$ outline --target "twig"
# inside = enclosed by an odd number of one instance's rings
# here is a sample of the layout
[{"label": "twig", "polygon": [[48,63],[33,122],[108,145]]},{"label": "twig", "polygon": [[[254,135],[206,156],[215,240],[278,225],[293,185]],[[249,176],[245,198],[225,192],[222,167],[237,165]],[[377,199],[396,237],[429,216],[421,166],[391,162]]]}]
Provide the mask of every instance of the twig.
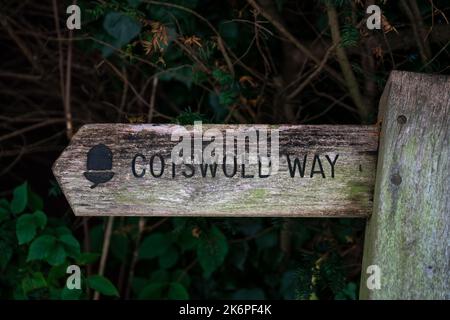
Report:
[{"label": "twig", "polygon": [[229,56],[227,52],[227,48],[220,34],[216,29],[211,23],[210,21],[195,11],[186,7],[176,4],[169,3],[165,2],[153,1],[143,0],[142,2],[156,5],[169,7],[177,9],[183,11],[187,12],[193,15],[204,22],[214,33],[218,40],[218,47],[222,54],[227,64],[230,73],[234,76],[234,70],[233,65]]},{"label": "twig", "polygon": [[336,48],[337,44],[335,43],[328,49],[324,57],[321,62],[313,72],[290,94],[288,95],[287,99],[289,100],[294,98],[313,80],[322,70],[326,64],[330,55],[332,51]]},{"label": "twig", "polygon": [[[132,84],[126,79],[124,77],[121,73],[112,63],[107,60],[103,60],[122,80],[123,82],[128,81],[128,85],[131,90],[135,95],[141,103],[150,108],[150,103],[146,101]],[[163,118],[171,120],[171,118],[155,110],[153,114]]]},{"label": "twig", "polygon": [[159,220],[159,221],[148,227],[145,226],[146,222],[145,217],[140,217],[138,224],[138,234],[136,238],[134,251],[133,252],[132,260],[131,260],[127,286],[125,295],[125,299],[129,299],[131,295],[131,291],[132,283],[134,275],[135,268],[138,261],[139,255],[139,246],[141,242],[143,234],[147,232],[151,232],[158,227],[168,220],[170,218],[163,218]]},{"label": "twig", "polygon": [[[63,59],[62,42],[58,41],[58,64],[60,81],[61,99],[64,107],[66,106],[65,101],[65,92],[64,73],[64,69],[63,71],[64,66]],[[58,38],[61,38],[61,33],[59,21],[58,5],[56,0],[52,0],[53,8],[54,18],[56,33]]]},{"label": "twig", "polygon": [[63,119],[53,119],[49,120],[38,123],[32,125],[10,133],[2,136],[0,136],[0,142],[4,141],[11,138],[16,137],[16,136],[24,133],[30,131],[52,124],[63,122],[66,121]]},{"label": "twig", "polygon": [[[357,116],[358,112],[354,107],[350,106],[342,101],[342,99],[337,99],[331,95],[328,94],[324,92],[319,92],[313,85],[312,89],[313,87],[314,94],[320,97],[323,97],[330,100],[334,102],[338,105],[351,112],[356,114]],[[344,96],[347,97],[347,95]]]},{"label": "twig", "polygon": [[[21,133],[21,138],[23,147],[21,148],[20,153],[18,153],[16,158],[5,168],[0,172],[0,176],[2,176],[5,174],[17,164],[20,160],[24,154],[24,150],[25,150],[24,146],[26,145],[26,139],[24,135],[22,134]],[[2,153],[4,152],[0,152],[0,160],[2,157]]]},{"label": "twig", "polygon": [[176,282],[180,282],[187,274],[189,271],[190,270],[197,264],[198,260],[196,259],[195,259],[182,271],[178,277],[177,276]]},{"label": "twig", "polygon": [[30,50],[22,40],[14,31],[9,24],[8,19],[9,18],[3,15],[0,15],[0,24],[5,28],[9,35],[14,41],[21,50],[24,55],[33,67],[35,69],[39,71],[41,71],[40,67],[37,64],[34,58],[33,54]]},{"label": "twig", "polygon": [[139,254],[139,247],[145,227],[146,222],[144,217],[140,217],[142,218],[139,218],[138,227],[138,234],[136,238],[134,251],[133,252],[132,260],[131,260],[129,273],[128,278],[128,283],[126,289],[125,295],[125,299],[129,299],[131,294],[132,280],[133,282],[134,275],[134,271],[138,260]]},{"label": "twig", "polygon": [[147,227],[144,227],[143,229],[143,233],[148,233],[152,231],[157,228],[165,222],[168,221],[169,218],[163,218],[161,219],[155,223]]},{"label": "twig", "polygon": [[424,65],[428,61],[431,55],[431,51],[429,47],[428,42],[425,42],[426,34],[424,34],[423,25],[423,21],[420,15],[420,11],[417,15],[418,8],[414,1],[400,0],[400,4],[408,18],[410,22],[419,51],[422,62]]},{"label": "twig", "polygon": [[[72,76],[71,78],[72,68],[72,44],[73,30],[69,30],[69,39],[68,43],[67,56],[65,86],[64,107],[66,122],[67,137],[70,141],[73,135],[73,127],[71,109],[71,82]],[[74,5],[78,2],[75,0],[73,3]]]},{"label": "twig", "polygon": [[323,116],[331,110],[335,105],[339,105],[346,97],[347,99],[347,95],[345,95],[338,100],[333,101],[326,109],[321,112],[313,116],[303,119],[300,123],[305,123],[310,122]]},{"label": "twig", "polygon": [[128,82],[128,78],[127,74],[126,69],[125,67],[122,68],[123,78],[123,90],[122,92],[121,103],[118,111],[117,122],[120,122],[122,114],[123,114],[125,106],[127,101],[128,87],[129,87]]},{"label": "twig", "polygon": [[258,238],[271,231],[275,228],[274,226],[270,226],[252,235],[251,235],[241,238],[229,240],[230,245],[231,244],[244,242]]},{"label": "twig", "polygon": [[227,50],[224,42],[222,37],[218,36],[217,39],[218,47],[219,49],[222,53],[224,57],[224,59],[231,74],[232,75],[234,76],[235,75],[234,66],[228,54],[227,55]]},{"label": "twig", "polygon": [[446,50],[446,48],[450,45],[450,41],[448,41],[446,45],[441,48],[438,53],[423,66],[420,70],[421,71],[427,68],[442,52]]},{"label": "twig", "polygon": [[420,10],[417,3],[417,0],[409,0],[409,4],[416,23],[417,23],[419,36],[424,49],[424,52],[428,60],[431,58],[432,54],[429,42],[428,41],[428,33],[426,30],[423,18],[422,17]]},{"label": "twig", "polygon": [[147,120],[148,123],[151,123],[153,119],[153,116],[155,108],[155,101],[157,88],[158,82],[158,77],[155,76],[153,79],[152,87],[152,91],[151,96],[150,103]]},{"label": "twig", "polygon": [[[82,217],[83,233],[83,245],[85,252],[91,252],[91,248],[89,228],[89,218],[87,217]],[[89,277],[92,273],[92,268],[90,264],[89,263],[86,267],[87,276]],[[90,294],[90,288],[87,288],[87,293],[89,297]]]},{"label": "twig", "polygon": [[[111,239],[114,220],[114,217],[110,216],[112,217],[108,217],[107,225],[106,228],[104,236],[102,252],[99,266],[98,275],[103,276],[105,268],[109,250]],[[100,296],[100,294],[97,290],[94,294],[94,300],[99,300]]]},{"label": "twig", "polygon": [[[321,62],[319,58],[312,53],[309,49],[300,43],[295,36],[290,33],[281,21],[275,17],[272,13],[268,12],[268,10],[264,10],[255,0],[247,0],[250,4],[264,16],[281,34],[285,37],[298,49],[316,64],[320,65]],[[324,68],[334,79],[343,84],[345,83],[344,79],[334,70],[328,66],[324,66],[323,70]]]},{"label": "twig", "polygon": [[42,79],[42,76],[38,75],[24,74],[11,72],[3,71],[1,72],[0,73],[0,77],[11,78],[20,79],[18,80],[34,81],[38,81]]},{"label": "twig", "polygon": [[202,70],[204,72],[207,74],[211,74],[211,71],[190,49],[181,42],[179,40],[175,39],[174,42],[176,44],[195,62]]},{"label": "twig", "polygon": [[336,10],[334,6],[329,2],[327,2],[327,9],[328,17],[333,43],[337,45],[336,50],[337,59],[341,68],[345,81],[351,97],[358,110],[359,115],[363,124],[368,122],[371,111],[365,104],[359,89],[359,86],[344,48],[341,45],[341,38],[339,26],[338,15]]}]

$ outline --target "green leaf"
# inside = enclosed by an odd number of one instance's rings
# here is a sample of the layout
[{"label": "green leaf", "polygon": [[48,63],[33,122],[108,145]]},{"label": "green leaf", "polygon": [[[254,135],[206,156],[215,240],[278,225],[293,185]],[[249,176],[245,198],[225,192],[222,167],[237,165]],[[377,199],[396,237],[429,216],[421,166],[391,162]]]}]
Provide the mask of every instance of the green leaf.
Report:
[{"label": "green leaf", "polygon": [[119,296],[118,290],[116,288],[108,279],[102,276],[96,275],[94,275],[87,278],[87,284],[90,288],[95,290],[99,292],[100,294],[110,296]]},{"label": "green leaf", "polygon": [[127,0],[129,5],[135,8],[143,1],[140,0]]},{"label": "green leaf", "polygon": [[72,235],[72,233],[70,229],[64,226],[59,226],[61,227],[58,227],[54,230],[55,234],[55,235],[59,237],[60,236],[65,235],[67,234]]},{"label": "green leaf", "polygon": [[108,32],[108,34],[121,41],[122,45],[123,44],[127,43],[139,33],[141,28],[140,24],[130,17],[122,13],[118,12],[109,12],[105,17],[103,25],[104,29]]},{"label": "green leaf", "polygon": [[191,280],[189,274],[185,270],[179,269],[173,272],[171,276],[172,281],[181,283],[185,288],[189,287],[190,283],[191,285]]},{"label": "green leaf", "polygon": [[167,287],[167,283],[151,283],[145,287],[143,288],[138,297],[138,299],[142,300],[149,299],[159,299],[162,297],[164,289]]},{"label": "green leaf", "polygon": [[237,22],[229,21],[225,21],[221,23],[220,22],[219,31],[219,32],[221,36],[228,45],[232,48],[236,48],[237,44],[243,39],[239,37],[239,25]]},{"label": "green leaf", "polygon": [[253,289],[241,289],[232,294],[232,299],[237,300],[262,300],[266,299],[265,294],[261,289],[257,288]]},{"label": "green leaf", "polygon": [[164,282],[152,282],[143,288],[138,296],[139,299],[157,299],[166,298],[176,300],[184,300],[189,299],[189,295],[184,286],[176,281],[171,283],[163,281]]},{"label": "green leaf", "polygon": [[184,66],[182,67],[168,70],[162,74],[159,78],[160,80],[164,81],[168,81],[175,80],[185,84],[189,89],[192,87],[193,81],[193,71],[192,66]]},{"label": "green leaf", "polygon": [[72,236],[72,235],[68,234],[64,234],[60,236],[59,235],[58,239],[62,244],[64,249],[68,256],[72,257],[73,258],[77,258],[80,254],[80,245],[77,239]]},{"label": "green leaf", "polygon": [[127,236],[122,234],[115,234],[112,236],[111,243],[111,252],[114,257],[121,261],[125,261],[128,257],[129,249],[129,241]]},{"label": "green leaf", "polygon": [[80,253],[80,254],[76,259],[76,263],[79,265],[88,265],[96,262],[100,256],[100,255],[96,253],[92,253],[84,252],[85,253]]},{"label": "green leaf", "polygon": [[[296,291],[296,286],[298,278],[297,272],[293,270],[291,270],[283,273],[281,277],[280,285],[280,292],[283,298],[284,299],[289,300],[293,300],[295,299]],[[309,283],[312,281],[308,281]]]},{"label": "green leaf", "polygon": [[11,211],[14,214],[18,214],[22,212],[23,212],[26,207],[28,200],[28,187],[27,182],[24,182],[23,184],[15,188],[13,192],[13,198],[10,205]]},{"label": "green leaf", "polygon": [[47,283],[42,273],[40,272],[35,272],[30,275],[25,277],[22,281],[22,288],[24,293],[26,294],[37,289],[39,289],[47,287]]},{"label": "green leaf", "polygon": [[10,218],[10,207],[9,202],[5,199],[0,199],[0,223]]},{"label": "green leaf", "polygon": [[148,236],[144,239],[139,249],[139,259],[151,259],[155,257],[160,256],[167,250],[170,245],[172,241],[171,237],[167,234],[160,233],[156,233]]},{"label": "green leaf", "polygon": [[152,283],[156,283],[169,282],[170,278],[170,274],[164,269],[160,269],[155,271],[151,274],[150,280]]},{"label": "green leaf", "polygon": [[265,234],[260,237],[256,238],[255,242],[258,249],[259,251],[264,250],[275,247],[277,245],[278,241],[278,237],[276,233],[274,232],[270,232]]},{"label": "green leaf", "polygon": [[232,75],[228,73],[223,71],[220,69],[217,68],[213,70],[212,74],[215,80],[217,80],[221,86],[225,86],[233,84],[234,80]]},{"label": "green leaf", "polygon": [[199,244],[197,248],[197,256],[200,264],[203,269],[205,277],[209,277],[223,262],[228,251],[228,246],[227,241],[225,237],[222,233],[217,227],[213,226],[210,231],[206,234],[201,236]]},{"label": "green leaf", "polygon": [[42,211],[44,206],[43,201],[43,199],[38,195],[29,189],[28,192],[29,201],[28,202],[28,207],[33,211]]},{"label": "green leaf", "polygon": [[27,243],[32,240],[35,237],[36,233],[35,217],[31,214],[23,214],[17,219],[16,226],[16,233],[19,244],[20,245]]},{"label": "green leaf", "polygon": [[341,32],[341,44],[343,48],[357,46],[360,37],[360,33],[358,29],[354,26],[350,24],[343,26]]},{"label": "green leaf", "polygon": [[188,111],[184,111],[180,114],[174,119],[173,120],[174,123],[182,125],[193,125],[195,121],[203,121],[203,123],[204,123],[208,122],[205,116],[197,112],[193,112],[190,110],[186,110]]},{"label": "green leaf", "polygon": [[33,239],[36,234],[36,230],[38,227],[42,229],[44,228],[47,222],[47,218],[45,214],[41,211],[37,211],[32,214],[24,214],[20,216],[17,220],[16,225],[16,234],[20,245],[27,243]]},{"label": "green leaf", "polygon": [[180,235],[180,236],[177,242],[183,252],[190,250],[195,249],[195,248],[199,241],[199,239],[193,236],[190,228],[185,228]]},{"label": "green leaf", "polygon": [[50,265],[55,266],[62,264],[65,260],[67,255],[63,245],[57,242],[56,241],[50,250],[49,250],[45,260],[50,264]]},{"label": "green leaf", "polygon": [[0,208],[0,223],[9,219],[9,213],[7,211]]},{"label": "green leaf", "polygon": [[48,235],[42,235],[34,240],[31,244],[29,250],[28,254],[27,261],[40,260],[44,260],[49,254],[53,247],[56,243],[56,239],[54,236]]},{"label": "green leaf", "polygon": [[68,263],[67,263],[56,266],[52,266],[49,271],[47,275],[47,281],[50,286],[54,286],[59,287],[59,283],[62,278],[66,279],[67,275],[66,270],[67,272]]},{"label": "green leaf", "polygon": [[[120,48],[124,45],[130,42],[133,38],[137,36],[141,30],[141,25],[132,18],[122,13],[116,12],[109,12],[105,17],[103,25],[104,30],[111,36],[115,39],[111,44],[116,48]],[[103,55],[106,57],[110,55],[113,51],[112,48],[105,46],[102,51]]]},{"label": "green leaf", "polygon": [[249,250],[249,246],[247,242],[241,242],[243,243],[238,243],[235,245],[233,245],[233,250],[230,251],[230,256],[229,260],[232,262],[235,267],[242,271],[244,271],[244,266]]},{"label": "green leaf", "polygon": [[147,278],[139,277],[134,276],[132,280],[132,290],[135,296],[139,296],[140,293],[145,287],[148,282]]},{"label": "green leaf", "polygon": [[4,270],[8,264],[12,256],[13,252],[13,250],[11,246],[5,241],[1,239],[0,240],[0,271]]},{"label": "green leaf", "polygon": [[82,290],[80,289],[70,289],[65,286],[61,291],[61,299],[64,300],[79,300],[82,294]]},{"label": "green leaf", "polygon": [[220,104],[220,100],[218,95],[214,92],[210,92],[209,95],[208,100],[214,114],[214,121],[221,122],[224,120],[228,113],[228,109],[222,105]]},{"label": "green leaf", "polygon": [[50,180],[51,187],[49,189],[48,195],[51,196],[56,197],[62,194],[62,192],[59,185],[56,181],[52,180]]},{"label": "green leaf", "polygon": [[102,224],[97,224],[91,228],[89,233],[90,243],[91,250],[94,252],[101,252],[102,248],[103,241],[104,235],[104,229]]},{"label": "green leaf", "polygon": [[45,213],[39,210],[38,210],[33,213],[34,222],[35,226],[40,228],[42,230],[44,229],[47,223],[47,217]]},{"label": "green leaf", "polygon": [[7,199],[3,198],[1,198],[0,201],[0,209],[5,209],[9,210],[10,206],[10,205]]},{"label": "green leaf", "polygon": [[178,259],[178,252],[174,246],[170,246],[160,257],[159,255],[159,264],[161,268],[166,269],[173,267],[176,263]]},{"label": "green leaf", "polygon": [[23,292],[22,286],[19,285],[14,288],[13,295],[13,299],[16,300],[26,300],[28,299],[26,295]]},{"label": "green leaf", "polygon": [[189,299],[189,295],[188,293],[182,284],[175,282],[174,282],[169,285],[168,299],[175,300],[187,300]]},{"label": "green leaf", "polygon": [[335,295],[335,300],[356,300],[357,296],[357,287],[355,283],[351,282],[349,283],[348,283],[344,289]]},{"label": "green leaf", "polygon": [[238,96],[236,91],[231,90],[228,90],[220,92],[219,97],[218,95],[219,103],[223,106],[227,106],[231,105],[236,101]]}]

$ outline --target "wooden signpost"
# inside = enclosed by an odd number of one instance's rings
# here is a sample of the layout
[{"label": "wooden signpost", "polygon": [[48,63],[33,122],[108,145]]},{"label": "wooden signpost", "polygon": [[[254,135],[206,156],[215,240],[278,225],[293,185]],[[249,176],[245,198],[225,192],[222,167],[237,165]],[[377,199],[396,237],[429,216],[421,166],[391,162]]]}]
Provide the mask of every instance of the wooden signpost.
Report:
[{"label": "wooden signpost", "polygon": [[[75,214],[82,216],[233,216],[338,217],[359,217],[368,219],[361,284],[361,298],[375,299],[420,298],[450,298],[450,151],[450,81],[448,77],[399,72],[392,72],[380,103],[379,126],[326,126],[203,125],[200,134],[193,126],[183,128],[176,125],[159,125],[93,124],[82,127],[54,165],[53,171]],[[185,157],[187,153],[194,155],[200,150],[200,162],[174,163],[173,154],[183,140],[189,140],[188,148],[175,154]],[[365,271],[372,265],[381,267],[381,288],[369,290],[366,284],[369,275]],[[252,163],[238,162],[239,144],[245,152],[256,151],[257,155]],[[219,148],[214,151],[216,162],[203,162],[203,153],[210,149],[213,140]],[[225,141],[233,143],[231,158],[225,158]],[[266,163],[261,156],[260,150],[267,151]],[[214,138],[203,132],[214,131]]]},{"label": "wooden signpost", "polygon": [[[380,102],[380,121],[382,121],[373,212],[367,224],[360,293],[361,299],[450,299],[450,77],[418,74],[403,72],[392,72]],[[369,265],[378,265],[381,270],[381,288],[377,290],[368,290],[366,283],[369,276],[365,271]]]},{"label": "wooden signpost", "polygon": [[[269,172],[269,163],[238,164],[234,156],[224,163],[172,164],[171,153],[179,141],[171,141],[172,136],[180,126],[174,125],[157,125],[95,124],[82,127],[54,166],[54,172],[76,215],[127,215],[158,216],[167,215],[190,216],[330,216],[365,217],[371,213],[378,137],[378,129],[374,126],[231,126],[216,125],[203,126],[203,132],[216,128],[224,137],[232,130],[236,149],[240,134],[259,133],[266,129],[269,137],[275,129],[279,134],[279,172]],[[188,126],[188,134],[194,139],[193,126]],[[97,158],[106,163],[97,163],[99,168],[95,168]],[[201,134],[196,140],[205,140]],[[250,149],[252,145],[247,141],[246,147]],[[207,142],[203,142],[203,151],[207,146]]]}]

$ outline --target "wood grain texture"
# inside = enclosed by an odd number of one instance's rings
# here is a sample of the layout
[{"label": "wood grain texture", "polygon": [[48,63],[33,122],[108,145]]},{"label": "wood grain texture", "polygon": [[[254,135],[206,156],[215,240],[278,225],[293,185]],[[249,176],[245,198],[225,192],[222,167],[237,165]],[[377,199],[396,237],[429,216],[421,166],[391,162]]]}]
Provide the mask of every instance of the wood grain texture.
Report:
[{"label": "wood grain texture", "polygon": [[[403,72],[392,72],[380,103],[382,126],[374,201],[374,211],[367,224],[361,283],[360,298],[365,299],[450,299],[450,200],[450,77],[435,76]],[[368,290],[366,284],[368,275],[365,271],[369,265],[378,265],[381,269],[381,290]]]},{"label": "wood grain texture", "polygon": [[[280,131],[280,168],[278,173],[267,178],[245,179],[241,177],[241,167],[233,178],[226,178],[219,168],[215,178],[208,176],[204,179],[198,172],[193,178],[186,178],[178,173],[174,179],[169,173],[171,166],[168,162],[172,148],[176,143],[169,138],[178,125],[161,125],[91,124],[80,129],[54,166],[53,171],[75,214],[88,216],[129,215],[152,216],[254,216],[365,217],[371,213],[378,141],[378,129],[374,126],[269,126]],[[112,150],[114,178],[90,190],[91,183],[82,176],[86,169],[86,155],[90,148],[102,142]],[[167,159],[165,173],[159,178],[152,177],[148,172],[141,178],[134,177],[131,170],[131,162],[136,152],[145,155],[147,160],[154,154],[161,154]],[[335,166],[335,177],[331,179],[327,162],[323,163],[327,178],[316,175],[310,179],[309,170],[314,153],[324,158],[326,154],[340,154]],[[308,153],[307,172],[304,178],[290,176],[286,156],[303,158]],[[246,130],[251,126],[204,125],[202,129],[216,128],[223,131],[227,129]]]}]

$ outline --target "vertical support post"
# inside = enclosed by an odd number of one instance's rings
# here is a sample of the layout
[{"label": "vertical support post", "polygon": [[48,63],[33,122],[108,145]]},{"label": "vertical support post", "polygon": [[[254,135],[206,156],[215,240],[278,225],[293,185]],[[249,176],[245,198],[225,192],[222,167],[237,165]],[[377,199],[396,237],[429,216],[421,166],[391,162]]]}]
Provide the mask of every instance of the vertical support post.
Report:
[{"label": "vertical support post", "polygon": [[[380,101],[380,120],[382,124],[374,199],[374,209],[366,228],[360,295],[360,299],[450,299],[450,111],[450,77],[393,71]],[[380,289],[369,289],[367,283],[376,285],[377,270],[380,270]],[[369,268],[373,273],[367,273],[368,267],[372,265],[378,266]]]}]

